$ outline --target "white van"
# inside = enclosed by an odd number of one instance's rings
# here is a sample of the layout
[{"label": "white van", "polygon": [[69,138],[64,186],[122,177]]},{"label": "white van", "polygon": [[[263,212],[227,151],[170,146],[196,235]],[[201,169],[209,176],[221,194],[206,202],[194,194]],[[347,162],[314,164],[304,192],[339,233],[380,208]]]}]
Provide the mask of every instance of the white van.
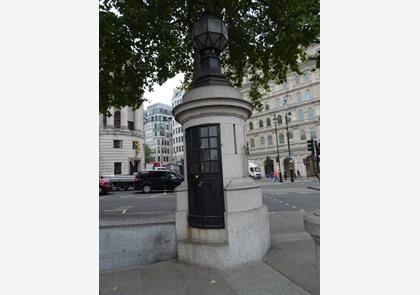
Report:
[{"label": "white van", "polygon": [[261,169],[254,163],[250,162],[248,163],[249,171],[249,176],[253,178],[254,179],[260,179],[262,178]]}]

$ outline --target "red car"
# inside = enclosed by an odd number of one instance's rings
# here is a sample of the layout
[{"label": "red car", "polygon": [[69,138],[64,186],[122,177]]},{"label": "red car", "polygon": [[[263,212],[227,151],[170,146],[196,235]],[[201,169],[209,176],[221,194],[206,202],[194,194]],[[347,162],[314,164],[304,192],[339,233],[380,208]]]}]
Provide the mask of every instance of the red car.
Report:
[{"label": "red car", "polygon": [[104,195],[108,193],[108,192],[112,190],[110,183],[111,182],[107,179],[99,179],[99,193],[100,195]]}]

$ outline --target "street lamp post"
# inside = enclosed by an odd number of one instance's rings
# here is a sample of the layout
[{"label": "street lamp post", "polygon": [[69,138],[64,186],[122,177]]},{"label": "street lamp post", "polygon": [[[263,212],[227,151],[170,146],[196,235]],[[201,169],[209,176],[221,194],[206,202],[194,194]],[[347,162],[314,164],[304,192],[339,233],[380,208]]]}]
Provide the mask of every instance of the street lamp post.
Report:
[{"label": "street lamp post", "polygon": [[291,177],[291,182],[294,182],[294,175],[292,166],[290,164],[292,160],[290,145],[289,135],[288,122],[288,116],[292,114],[289,112],[285,114],[286,126],[287,139],[288,149],[289,165],[289,169]]},{"label": "street lamp post", "polygon": [[278,121],[280,117],[281,116],[278,116],[274,115],[273,122],[274,120],[275,130],[276,137],[277,155],[277,159],[279,167],[279,178],[280,182],[283,182],[281,170],[280,160],[279,151],[278,136],[277,131],[277,127]]}]

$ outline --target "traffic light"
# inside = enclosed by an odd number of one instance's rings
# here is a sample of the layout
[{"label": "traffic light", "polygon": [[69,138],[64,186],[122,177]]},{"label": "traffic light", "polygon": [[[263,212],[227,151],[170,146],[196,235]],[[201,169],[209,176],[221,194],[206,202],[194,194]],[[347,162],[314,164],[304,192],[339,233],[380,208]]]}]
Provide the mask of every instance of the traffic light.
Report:
[{"label": "traffic light", "polygon": [[315,150],[316,142],[312,137],[312,139],[307,141],[308,152],[309,150],[314,157],[315,154]]}]

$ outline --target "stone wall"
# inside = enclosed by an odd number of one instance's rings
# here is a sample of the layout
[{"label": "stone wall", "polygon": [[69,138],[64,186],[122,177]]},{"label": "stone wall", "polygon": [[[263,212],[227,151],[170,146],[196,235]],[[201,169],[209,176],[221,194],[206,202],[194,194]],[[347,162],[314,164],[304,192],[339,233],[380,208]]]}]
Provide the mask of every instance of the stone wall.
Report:
[{"label": "stone wall", "polygon": [[111,216],[100,219],[99,240],[100,247],[99,252],[99,263],[100,271],[108,270],[170,260],[176,258],[176,244],[174,214],[171,213],[167,214],[150,214],[139,216],[126,216],[122,217],[118,216]]}]

